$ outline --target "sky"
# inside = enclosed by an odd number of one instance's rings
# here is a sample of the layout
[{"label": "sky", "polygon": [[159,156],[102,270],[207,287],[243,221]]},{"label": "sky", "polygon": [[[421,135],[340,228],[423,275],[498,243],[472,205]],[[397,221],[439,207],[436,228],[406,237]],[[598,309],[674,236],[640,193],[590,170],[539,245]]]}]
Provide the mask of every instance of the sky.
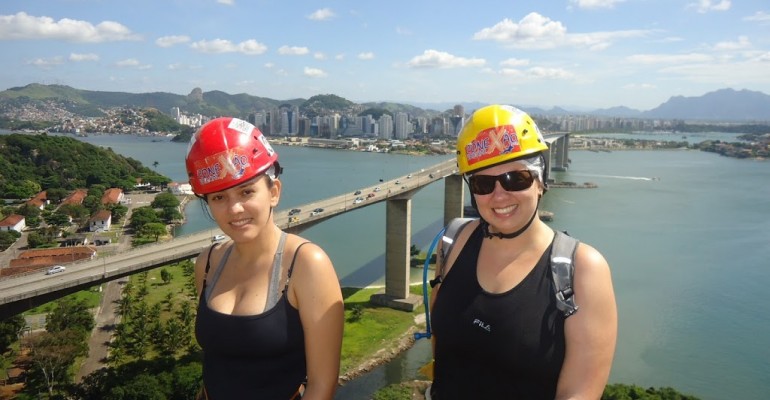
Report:
[{"label": "sky", "polygon": [[358,103],[386,101],[414,104],[481,102],[574,110],[587,110],[623,106],[642,111],[653,109],[674,96],[697,97],[723,88],[746,89],[770,94],[770,2],[766,0],[476,0],[472,1],[420,0],[313,0],[4,0],[0,2],[0,91],[33,83],[65,85],[86,90],[139,93],[164,92],[185,95],[197,88],[285,100],[332,93]]}]

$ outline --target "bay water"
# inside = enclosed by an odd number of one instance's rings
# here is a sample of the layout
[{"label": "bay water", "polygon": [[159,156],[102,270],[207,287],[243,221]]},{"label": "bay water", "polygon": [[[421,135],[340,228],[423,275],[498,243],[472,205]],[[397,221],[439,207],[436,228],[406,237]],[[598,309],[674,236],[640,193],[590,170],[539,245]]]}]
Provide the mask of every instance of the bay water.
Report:
[{"label": "bay water", "polygon": [[[563,230],[602,251],[612,268],[619,313],[619,337],[610,382],[659,387],[668,386],[704,399],[765,399],[770,391],[770,305],[764,293],[770,282],[770,162],[730,158],[693,150],[599,152],[572,151],[569,171],[555,173],[556,180],[597,183],[597,189],[552,189],[544,196],[541,208],[554,212],[553,228]],[[377,183],[381,179],[392,179],[446,160],[450,156],[413,156],[298,147],[276,146],[285,169],[284,190],[279,208],[284,209]],[[382,285],[384,272],[385,207],[382,203],[338,216],[305,231],[302,235],[322,246],[330,256],[343,286]],[[136,159],[176,181],[185,181],[183,160],[186,146],[163,139],[127,136],[95,135],[79,139]],[[386,384],[415,378],[419,367],[430,359],[430,343],[424,339],[396,360],[341,388],[338,399],[359,399]],[[413,243],[425,250],[441,226],[443,215],[443,182],[439,181],[417,192],[412,201]],[[176,230],[177,236],[215,227],[197,202],[187,206],[187,223]],[[735,141],[736,135],[715,133],[688,136],[689,142],[710,139]],[[639,135],[632,138],[681,141],[681,135]],[[413,280],[421,281],[421,270],[414,269]]]}]

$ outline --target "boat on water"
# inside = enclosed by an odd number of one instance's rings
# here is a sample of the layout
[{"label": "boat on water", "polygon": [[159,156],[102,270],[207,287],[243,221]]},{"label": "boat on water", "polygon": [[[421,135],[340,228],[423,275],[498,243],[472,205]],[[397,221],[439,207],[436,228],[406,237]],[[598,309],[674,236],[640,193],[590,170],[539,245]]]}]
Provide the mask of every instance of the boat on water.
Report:
[{"label": "boat on water", "polygon": [[[554,217],[554,213],[550,211],[544,210],[538,210],[540,220],[547,222],[552,221]],[[471,218],[478,218],[479,216],[478,212],[471,206],[464,206],[464,216]]]}]

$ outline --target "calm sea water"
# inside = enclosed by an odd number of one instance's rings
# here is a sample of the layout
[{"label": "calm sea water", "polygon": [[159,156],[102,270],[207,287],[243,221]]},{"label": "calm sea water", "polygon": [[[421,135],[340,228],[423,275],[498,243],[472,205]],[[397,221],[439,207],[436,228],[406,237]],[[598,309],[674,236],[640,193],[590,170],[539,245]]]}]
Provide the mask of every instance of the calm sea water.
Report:
[{"label": "calm sea water", "polygon": [[[770,391],[770,302],[765,300],[770,278],[770,162],[727,158],[709,152],[665,151],[570,152],[571,170],[557,175],[560,180],[598,183],[598,189],[551,189],[543,199],[542,208],[555,212],[552,227],[566,231],[603,252],[611,265],[619,310],[619,341],[610,381],[657,387],[669,386],[704,399],[765,399]],[[447,157],[418,157],[277,146],[285,170],[282,209],[375,183],[381,178],[388,179],[441,162]],[[334,262],[343,285],[365,285],[381,283],[384,272],[384,203],[334,218],[302,233],[325,248]],[[176,180],[182,180],[185,145],[142,138],[115,136],[92,136],[81,140],[111,148],[150,167],[157,161],[158,171]],[[413,378],[418,368],[430,358],[430,342],[423,340],[403,356],[342,389],[337,398],[358,399],[385,384]],[[422,190],[413,199],[413,242],[425,250],[436,232],[443,216],[443,183],[436,183]],[[188,224],[181,228],[184,234],[213,227],[195,204],[188,206]],[[734,139],[735,135],[718,134],[687,138],[691,142],[709,138]],[[681,140],[681,135],[671,135],[669,140]]]}]

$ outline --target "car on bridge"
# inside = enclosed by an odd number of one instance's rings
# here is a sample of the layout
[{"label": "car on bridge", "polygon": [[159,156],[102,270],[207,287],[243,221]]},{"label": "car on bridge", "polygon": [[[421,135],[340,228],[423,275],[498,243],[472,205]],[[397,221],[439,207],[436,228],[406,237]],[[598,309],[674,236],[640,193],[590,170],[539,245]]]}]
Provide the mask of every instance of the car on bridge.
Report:
[{"label": "car on bridge", "polygon": [[355,204],[359,204],[364,201],[364,198],[362,197],[357,197],[354,201],[353,203]]},{"label": "car on bridge", "polygon": [[226,239],[226,236],[222,234],[217,234],[212,237],[212,243],[222,241]]},{"label": "car on bridge", "polygon": [[48,269],[45,274],[48,275],[52,275],[58,273],[63,272],[67,269],[64,266],[60,265],[55,265]]},{"label": "car on bridge", "polygon": [[302,209],[294,208],[289,211],[288,215],[291,216],[298,214],[302,211],[300,210]]},{"label": "car on bridge", "polygon": [[373,191],[376,192],[378,192],[382,189],[378,186],[376,187],[375,187]]},{"label": "car on bridge", "polygon": [[370,193],[367,195],[367,199],[375,197],[375,193]]},{"label": "car on bridge", "polygon": [[362,193],[361,190],[356,190],[354,193],[354,195],[358,196],[359,195]]},{"label": "car on bridge", "polygon": [[323,212],[324,210],[324,209],[319,207],[319,208],[314,209],[310,214],[311,216],[315,216]]}]

